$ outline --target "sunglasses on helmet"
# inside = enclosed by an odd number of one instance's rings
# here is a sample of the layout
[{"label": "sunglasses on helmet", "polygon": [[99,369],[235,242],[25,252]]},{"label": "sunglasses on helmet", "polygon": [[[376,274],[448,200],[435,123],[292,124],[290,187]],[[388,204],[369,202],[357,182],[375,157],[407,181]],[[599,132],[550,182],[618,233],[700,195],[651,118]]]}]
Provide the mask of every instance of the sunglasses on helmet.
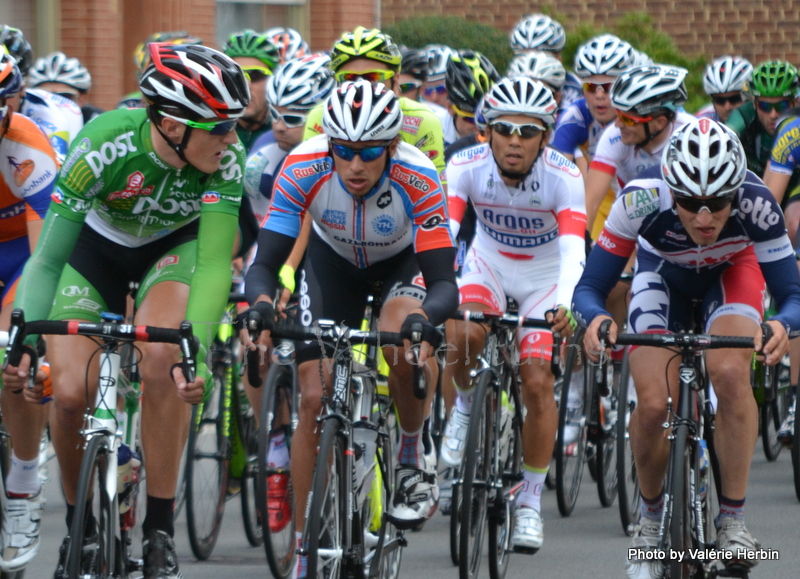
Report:
[{"label": "sunglasses on helmet", "polygon": [[331,149],[336,156],[348,162],[352,161],[357,154],[363,162],[367,163],[379,159],[388,148],[389,144],[385,145],[360,148],[355,148],[335,143],[331,143]]},{"label": "sunglasses on helmet", "polygon": [[496,121],[490,125],[493,131],[504,137],[510,137],[515,133],[519,135],[521,139],[531,139],[542,133],[545,129],[542,126],[533,124],[518,124],[505,121]]},{"label": "sunglasses on helmet", "polygon": [[287,128],[297,128],[305,125],[306,119],[306,115],[297,113],[293,114],[282,114],[270,104],[268,107],[272,124],[274,125],[279,121],[283,121]]},{"label": "sunglasses on helmet", "polygon": [[262,81],[273,74],[271,70],[266,67],[262,67],[255,66],[243,68],[243,71],[248,81],[253,82],[258,82]]},{"label": "sunglasses on helmet", "polygon": [[341,70],[334,75],[338,82],[355,81],[362,79],[372,83],[379,82],[384,82],[394,76],[394,71],[388,70],[353,71]]},{"label": "sunglasses on helmet", "polygon": [[720,197],[701,198],[686,196],[673,192],[673,198],[676,204],[683,209],[691,213],[696,214],[700,213],[704,209],[712,213],[716,213],[723,210],[732,204],[735,195]]}]

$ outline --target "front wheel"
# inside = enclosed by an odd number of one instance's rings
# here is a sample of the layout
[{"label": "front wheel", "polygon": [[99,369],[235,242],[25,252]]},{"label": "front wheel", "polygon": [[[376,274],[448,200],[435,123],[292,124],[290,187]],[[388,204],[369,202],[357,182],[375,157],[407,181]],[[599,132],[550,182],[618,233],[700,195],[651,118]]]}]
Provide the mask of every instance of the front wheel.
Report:
[{"label": "front wheel", "polygon": [[71,579],[80,579],[84,577],[101,578],[111,578],[119,575],[121,561],[117,560],[117,550],[116,533],[119,523],[116,489],[108,489],[109,473],[116,484],[116,473],[110,473],[110,469],[117,463],[112,458],[114,452],[109,446],[106,436],[95,436],[89,442],[84,452],[76,497],[76,504],[70,531],[71,540],[67,558],[67,576]]},{"label": "front wheel", "polygon": [[581,358],[585,360],[581,346],[583,334],[583,330],[578,330],[575,334],[568,350],[562,384],[559,411],[558,433],[555,450],[556,464],[556,487],[559,512],[565,517],[571,514],[577,501],[587,453],[586,402],[587,397],[585,391],[589,386],[586,376],[587,372],[587,364],[578,365],[578,352],[582,354]]},{"label": "front wheel", "polygon": [[616,437],[617,451],[616,455],[617,485],[620,519],[624,530],[628,535],[632,534],[634,526],[639,522],[641,497],[639,492],[638,479],[630,438],[629,425],[635,405],[635,392],[633,382],[630,378],[629,355],[626,350],[621,366],[618,393],[618,416],[616,426]]},{"label": "front wheel", "polygon": [[352,476],[346,470],[347,439],[337,419],[329,419],[324,424],[319,443],[319,450],[313,476],[311,493],[307,509],[308,516],[306,521],[303,544],[307,546],[307,578],[337,578],[343,572],[344,542],[346,534],[346,526],[349,521],[347,510],[348,501],[345,476]]},{"label": "front wheel", "polygon": [[598,405],[599,415],[596,448],[597,485],[599,499],[603,507],[610,507],[616,498],[618,493],[617,453],[618,449],[617,438],[618,433],[617,424],[619,413],[619,396],[622,361],[609,360],[609,380],[610,392],[607,397],[599,397]]},{"label": "front wheel", "polygon": [[213,370],[214,391],[207,403],[194,406],[187,445],[186,482],[186,502],[187,528],[192,551],[199,560],[206,560],[212,553],[220,532],[227,490],[230,455],[230,444],[225,427],[225,416],[229,411],[230,391],[226,389],[226,366],[220,364]]},{"label": "front wheel", "polygon": [[470,579],[477,577],[480,567],[486,523],[488,494],[488,486],[491,470],[493,435],[494,405],[499,402],[492,387],[493,374],[487,370],[478,375],[472,410],[469,421],[462,463],[463,469],[463,484],[461,488],[459,561],[460,579]]},{"label": "front wheel", "polygon": [[[674,428],[674,437],[669,459],[667,490],[665,494],[669,494],[669,501],[665,495],[665,508],[669,508],[669,513],[665,520],[668,524],[670,548],[675,551],[685,553],[692,547],[691,532],[691,517],[689,509],[690,495],[688,491],[690,472],[690,452],[687,444],[688,430],[687,425],[680,425]],[[670,579],[685,579],[689,577],[691,566],[678,558],[673,558],[669,560]]]},{"label": "front wheel", "polygon": [[766,401],[760,406],[761,418],[761,434],[763,450],[768,461],[776,461],[783,448],[783,443],[777,438],[777,433],[788,414],[791,397],[790,389],[788,385],[781,386],[779,378],[780,366],[768,367],[765,379],[771,380],[771,389],[775,397],[770,401]]}]

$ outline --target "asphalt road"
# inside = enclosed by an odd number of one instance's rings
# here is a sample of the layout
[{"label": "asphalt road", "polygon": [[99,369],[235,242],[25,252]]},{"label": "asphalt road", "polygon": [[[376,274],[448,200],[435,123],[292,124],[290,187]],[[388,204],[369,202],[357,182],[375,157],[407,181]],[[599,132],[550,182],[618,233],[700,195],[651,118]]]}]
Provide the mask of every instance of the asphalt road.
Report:
[{"label": "asphalt road", "polygon": [[[586,472],[578,503],[571,517],[562,519],[558,513],[554,491],[546,491],[543,501],[543,514],[545,522],[545,546],[534,556],[512,555],[507,579],[545,578],[550,579],[572,579],[584,577],[625,578],[624,561],[629,540],[623,533],[616,504],[607,509],[600,507],[595,486]],[[777,549],[780,560],[760,563],[750,575],[755,579],[784,579],[800,576],[800,503],[795,496],[789,452],[784,450],[776,463],[766,463],[759,441],[753,462],[746,510],[748,527],[766,548]],[[200,563],[192,557],[187,537],[185,514],[181,514],[176,523],[176,533],[181,569],[187,579],[236,579],[270,577],[263,549],[248,547],[241,521],[240,502],[237,498],[228,502],[221,536],[211,559]],[[450,563],[448,519],[437,512],[422,532],[409,534],[409,546],[404,552],[401,573],[402,577],[432,579],[439,578],[456,579],[459,571]],[[66,532],[64,520],[65,508],[57,482],[57,468],[53,461],[50,467],[52,479],[45,489],[47,501],[42,530],[42,545],[38,557],[29,567],[24,576],[30,579],[51,578],[56,565],[59,546]],[[485,564],[480,577],[489,577]]]}]

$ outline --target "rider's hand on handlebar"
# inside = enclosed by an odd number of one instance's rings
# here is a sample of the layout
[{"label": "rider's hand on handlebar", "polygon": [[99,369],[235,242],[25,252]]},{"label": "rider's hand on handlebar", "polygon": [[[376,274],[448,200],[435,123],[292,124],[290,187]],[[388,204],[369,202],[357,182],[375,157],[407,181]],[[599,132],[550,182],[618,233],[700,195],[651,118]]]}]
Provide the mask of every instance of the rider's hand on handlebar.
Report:
[{"label": "rider's hand on handlebar", "polygon": [[616,343],[617,331],[617,326],[609,316],[603,315],[598,315],[592,320],[587,329],[584,336],[584,346],[588,356],[594,362],[599,362],[602,348],[600,343],[601,341],[598,332],[601,324],[606,320],[611,320],[609,332],[609,337],[606,346],[610,346]]},{"label": "rider's hand on handlebar", "polygon": [[440,344],[441,340],[441,335],[433,324],[427,319],[427,315],[419,312],[423,310],[415,310],[407,316],[402,325],[400,332],[401,337],[404,339],[404,347],[407,352],[406,356],[410,355],[412,343],[412,326],[415,324],[420,324],[422,328],[422,340],[420,343],[419,354],[417,362],[419,366],[423,366],[429,357]]},{"label": "rider's hand on handlebar", "polygon": [[186,378],[180,365],[177,364],[171,368],[171,376],[177,387],[178,396],[185,402],[191,404],[199,404],[203,399],[205,391],[205,378],[198,376],[194,382],[188,383]]},{"label": "rider's hand on handlebar", "polygon": [[[545,313],[545,319],[552,324],[551,331],[560,333],[562,337],[568,337],[572,335],[572,329],[570,317],[567,308],[563,306],[558,306],[557,309],[549,311]],[[555,316],[553,315],[553,311],[555,311]]]},{"label": "rider's hand on handlebar", "polygon": [[762,350],[762,341],[763,333],[760,326],[754,336],[754,344],[756,352],[762,352],[766,365],[776,365],[781,361],[788,351],[789,347],[789,338],[783,325],[778,320],[771,320],[765,323],[772,328],[772,336]]}]

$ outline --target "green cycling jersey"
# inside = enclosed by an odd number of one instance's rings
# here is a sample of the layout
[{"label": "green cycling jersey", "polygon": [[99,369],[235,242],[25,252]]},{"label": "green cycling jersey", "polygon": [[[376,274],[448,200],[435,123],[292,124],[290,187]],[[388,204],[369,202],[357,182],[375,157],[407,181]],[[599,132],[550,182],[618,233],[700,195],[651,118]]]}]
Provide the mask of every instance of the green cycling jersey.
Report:
[{"label": "green cycling jersey", "polygon": [[192,275],[186,318],[195,325],[195,334],[206,347],[214,332],[209,330],[219,322],[229,294],[231,275],[230,262],[243,188],[244,148],[238,140],[223,152],[220,168],[214,174],[205,174],[190,165],[177,170],[160,158],[153,147],[150,123],[145,109],[118,109],[104,114],[87,124],[74,140],[59,175],[37,248],[27,265],[18,289],[18,306],[24,309],[27,319],[42,319],[48,316],[61,275],[84,223],[106,238],[127,247],[141,247],[199,220],[196,266]]}]

